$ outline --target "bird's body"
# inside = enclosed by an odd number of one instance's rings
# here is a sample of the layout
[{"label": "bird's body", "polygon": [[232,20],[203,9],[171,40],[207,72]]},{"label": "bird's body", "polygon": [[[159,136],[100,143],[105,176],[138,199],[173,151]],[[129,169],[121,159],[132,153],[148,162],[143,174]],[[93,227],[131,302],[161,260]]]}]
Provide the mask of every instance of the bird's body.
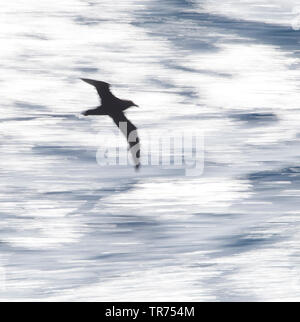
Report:
[{"label": "bird's body", "polygon": [[86,116],[93,115],[106,115],[111,117],[114,122],[120,129],[126,138],[129,144],[130,149],[133,157],[136,169],[139,169],[140,165],[140,146],[139,139],[137,135],[137,129],[126,117],[123,111],[133,106],[138,106],[129,100],[122,100],[113,95],[109,89],[110,85],[104,82],[88,79],[81,79],[84,81],[96,87],[96,89],[100,97],[101,101],[101,105],[94,109],[88,110],[82,113]]},{"label": "bird's body", "polygon": [[123,100],[118,98],[112,94],[109,88],[110,86],[109,84],[101,81],[92,80],[88,79],[81,79],[84,81],[94,86],[95,86],[100,98],[101,98],[101,105],[95,109],[86,111],[86,113],[93,113],[91,114],[86,114],[89,115],[107,115],[125,110],[132,106],[138,106],[129,100]]}]

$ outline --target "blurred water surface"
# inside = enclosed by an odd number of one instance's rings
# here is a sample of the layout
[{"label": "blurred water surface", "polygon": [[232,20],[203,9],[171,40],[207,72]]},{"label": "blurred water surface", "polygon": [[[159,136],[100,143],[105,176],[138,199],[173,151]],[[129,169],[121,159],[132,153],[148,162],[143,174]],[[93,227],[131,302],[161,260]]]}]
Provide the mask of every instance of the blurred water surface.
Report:
[{"label": "blurred water surface", "polygon": [[[300,200],[300,152],[299,33],[290,24],[298,15],[296,1],[246,1],[122,0],[113,4],[108,0],[95,1],[66,0],[56,1],[17,0],[1,4],[0,23],[1,112],[0,125],[0,202],[0,296],[1,300],[81,300],[116,301],[152,300],[223,301],[300,300]],[[97,93],[80,81],[79,77],[96,78],[113,84],[112,90],[117,96],[131,99],[143,108],[128,110],[128,116],[138,127],[142,143],[149,132],[156,137],[163,131],[201,130],[205,135],[205,170],[201,177],[185,177],[181,171],[165,171],[154,166],[146,166],[137,174],[130,165],[125,169],[101,167],[96,164],[96,152],[110,133],[118,131],[107,117],[83,118],[79,112],[98,104]]]}]

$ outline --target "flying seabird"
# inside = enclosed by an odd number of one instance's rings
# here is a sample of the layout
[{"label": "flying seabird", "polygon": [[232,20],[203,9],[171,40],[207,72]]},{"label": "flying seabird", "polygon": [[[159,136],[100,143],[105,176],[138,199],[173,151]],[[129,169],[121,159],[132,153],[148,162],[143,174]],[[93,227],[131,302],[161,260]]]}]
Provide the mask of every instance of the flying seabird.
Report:
[{"label": "flying seabird", "polygon": [[129,144],[129,148],[132,154],[135,165],[135,169],[138,170],[140,167],[140,144],[139,138],[137,134],[137,130],[136,126],[127,119],[123,111],[133,106],[139,107],[136,104],[129,100],[123,100],[118,98],[111,93],[110,88],[110,84],[102,81],[98,81],[89,79],[80,78],[85,82],[94,86],[99,94],[101,102],[101,105],[94,109],[91,109],[81,113],[86,116],[93,115],[107,115],[111,117],[114,122],[119,128],[126,138]]}]

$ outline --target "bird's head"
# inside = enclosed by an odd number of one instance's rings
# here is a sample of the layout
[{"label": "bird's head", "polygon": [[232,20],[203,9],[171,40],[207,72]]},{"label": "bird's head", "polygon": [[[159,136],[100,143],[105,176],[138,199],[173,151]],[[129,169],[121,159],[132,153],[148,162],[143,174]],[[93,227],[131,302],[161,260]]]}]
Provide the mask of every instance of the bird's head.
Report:
[{"label": "bird's head", "polygon": [[132,101],[128,101],[128,107],[135,106],[136,107],[140,107]]}]

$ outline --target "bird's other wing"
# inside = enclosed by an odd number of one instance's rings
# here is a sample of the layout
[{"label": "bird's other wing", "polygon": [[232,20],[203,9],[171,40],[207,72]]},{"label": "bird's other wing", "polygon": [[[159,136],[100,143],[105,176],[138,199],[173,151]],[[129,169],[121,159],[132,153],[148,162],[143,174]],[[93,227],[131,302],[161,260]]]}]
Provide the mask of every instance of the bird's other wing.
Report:
[{"label": "bird's other wing", "polygon": [[126,138],[128,142],[135,166],[136,170],[139,169],[140,165],[140,141],[137,133],[137,129],[135,125],[128,120],[123,112],[119,112],[110,115],[114,122],[119,128],[123,134]]},{"label": "bird's other wing", "polygon": [[115,96],[111,93],[110,88],[110,84],[106,83],[106,82],[89,79],[81,78],[83,81],[94,86],[95,86],[96,89],[100,97],[102,104],[105,103],[105,100],[110,100],[110,99]]}]

